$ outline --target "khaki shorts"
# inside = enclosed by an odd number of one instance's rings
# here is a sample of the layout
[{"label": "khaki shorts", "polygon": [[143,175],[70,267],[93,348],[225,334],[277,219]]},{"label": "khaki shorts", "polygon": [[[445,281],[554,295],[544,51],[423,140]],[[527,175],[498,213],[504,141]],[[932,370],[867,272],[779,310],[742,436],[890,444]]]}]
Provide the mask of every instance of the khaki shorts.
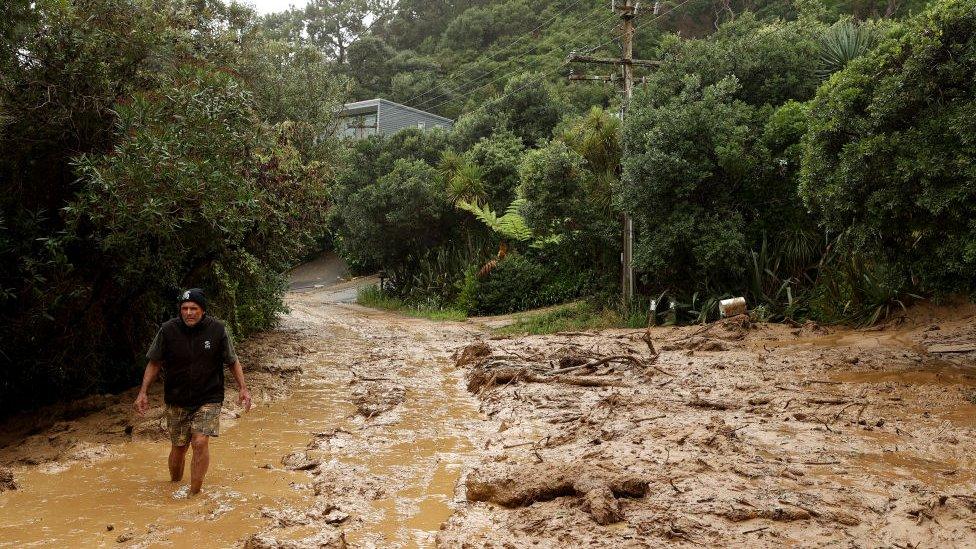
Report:
[{"label": "khaki shorts", "polygon": [[172,444],[176,446],[185,446],[189,444],[191,439],[191,433],[198,433],[209,436],[219,436],[219,421],[222,403],[208,403],[197,407],[183,407],[167,405],[166,410],[167,425]]}]

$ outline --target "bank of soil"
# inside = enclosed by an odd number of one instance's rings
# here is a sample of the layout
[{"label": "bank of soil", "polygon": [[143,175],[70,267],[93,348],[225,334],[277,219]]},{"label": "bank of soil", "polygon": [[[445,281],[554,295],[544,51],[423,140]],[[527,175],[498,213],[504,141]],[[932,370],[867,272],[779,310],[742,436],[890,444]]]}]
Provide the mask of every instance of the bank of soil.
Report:
[{"label": "bank of soil", "polygon": [[493,427],[480,464],[464,476],[466,507],[453,515],[437,539],[444,547],[515,547],[560,545],[577,547],[740,546],[813,546],[974,547],[976,536],[976,353],[966,352],[976,341],[972,306],[947,310],[921,310],[876,329],[835,331],[816,326],[756,325],[741,316],[707,326],[489,339],[471,345],[457,358]]}]

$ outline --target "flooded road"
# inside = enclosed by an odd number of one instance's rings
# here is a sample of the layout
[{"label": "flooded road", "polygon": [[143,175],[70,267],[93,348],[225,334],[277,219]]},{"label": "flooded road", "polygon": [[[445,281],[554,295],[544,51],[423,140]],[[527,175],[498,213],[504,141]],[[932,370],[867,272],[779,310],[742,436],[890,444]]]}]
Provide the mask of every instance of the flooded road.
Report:
[{"label": "flooded road", "polygon": [[158,391],[147,419],[131,417],[133,393],[114,397],[93,397],[46,415],[42,411],[0,429],[0,487],[8,465],[19,489],[0,493],[0,547],[243,547],[247,549],[463,547],[767,547],[774,546],[975,547],[976,530],[976,355],[929,353],[932,347],[976,342],[976,307],[883,330],[848,330],[753,323],[743,316],[708,325],[490,338],[483,319],[461,323],[425,321],[355,306],[355,284],[292,291],[281,329],[249,338],[240,348],[257,407],[241,418],[228,390],[221,436],[212,441],[212,464],[201,496],[185,499],[165,475],[167,446]]},{"label": "flooded road", "polygon": [[[211,441],[211,466],[201,496],[188,499],[177,491],[183,483],[170,483],[165,466],[167,440],[138,440],[90,446],[80,459],[55,461],[35,467],[14,468],[19,489],[0,494],[0,547],[190,546],[239,547],[258,532],[275,541],[301,540],[330,531],[354,547],[429,547],[438,528],[454,510],[454,489],[467,455],[477,442],[480,423],[475,402],[464,390],[459,372],[454,370],[449,353],[469,335],[471,328],[409,321],[339,302],[349,291],[341,288],[289,295],[290,312],[281,328],[294,334],[303,352],[290,360],[303,371],[284,398],[268,401],[237,420],[226,404],[221,436]],[[273,356],[277,347],[273,340],[262,353]],[[237,396],[228,389],[228,403]],[[397,397],[385,402],[387,393]]]}]

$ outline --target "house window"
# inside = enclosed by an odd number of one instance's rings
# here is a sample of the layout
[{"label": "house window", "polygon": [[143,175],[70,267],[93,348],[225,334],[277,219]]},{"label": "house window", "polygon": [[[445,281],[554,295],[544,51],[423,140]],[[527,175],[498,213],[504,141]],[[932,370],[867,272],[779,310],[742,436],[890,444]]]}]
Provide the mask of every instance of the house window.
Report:
[{"label": "house window", "polygon": [[342,133],[344,137],[360,139],[377,133],[377,117],[376,113],[368,113],[366,114],[356,115],[345,117],[343,129]]}]

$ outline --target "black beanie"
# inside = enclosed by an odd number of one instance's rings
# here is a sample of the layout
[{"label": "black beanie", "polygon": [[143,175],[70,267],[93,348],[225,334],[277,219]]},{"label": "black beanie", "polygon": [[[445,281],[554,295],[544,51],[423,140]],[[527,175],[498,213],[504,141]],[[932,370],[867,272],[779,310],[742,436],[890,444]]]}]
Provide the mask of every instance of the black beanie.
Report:
[{"label": "black beanie", "polygon": [[179,304],[181,305],[188,301],[193,302],[200,306],[202,309],[206,309],[206,298],[202,289],[198,288],[192,288],[185,291],[180,295]]}]

